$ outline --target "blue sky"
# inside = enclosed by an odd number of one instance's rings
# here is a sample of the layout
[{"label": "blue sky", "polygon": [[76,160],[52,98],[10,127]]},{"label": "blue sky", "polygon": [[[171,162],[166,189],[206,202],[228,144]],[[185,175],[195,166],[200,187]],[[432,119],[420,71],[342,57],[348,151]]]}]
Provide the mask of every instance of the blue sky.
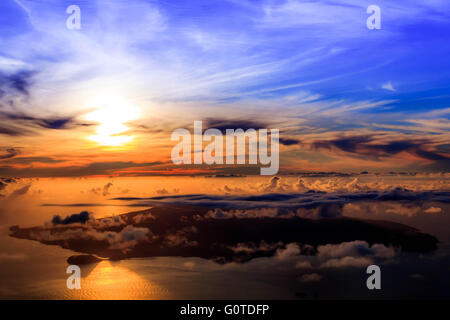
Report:
[{"label": "blue sky", "polygon": [[[450,76],[449,60],[450,42],[449,4],[444,1],[405,1],[400,4],[389,1],[189,1],[182,2],[152,1],[43,1],[7,0],[1,3],[1,53],[3,57],[19,60],[35,71],[78,63],[79,67],[64,74],[64,80],[73,82],[106,76],[109,70],[127,68],[126,63],[115,63],[115,59],[132,59],[141,69],[140,78],[152,80],[152,68],[155,77],[164,72],[160,63],[166,67],[168,75],[182,80],[198,82],[190,92],[183,92],[180,87],[172,96],[187,98],[229,99],[280,97],[294,95],[302,90],[320,95],[322,99],[345,99],[355,101],[367,99],[396,99],[394,110],[408,110],[448,108],[448,100],[445,96]],[[66,9],[69,4],[79,4],[82,15],[82,31],[65,30]],[[381,8],[382,30],[368,30],[366,26],[366,7],[375,3]],[[111,55],[111,62],[94,69],[83,57],[101,60],[103,54]],[[93,43],[101,48],[97,55],[89,52]],[[171,99],[170,94],[165,94],[165,99]],[[423,102],[424,97],[434,100]],[[38,79],[45,85],[45,79]]]}]

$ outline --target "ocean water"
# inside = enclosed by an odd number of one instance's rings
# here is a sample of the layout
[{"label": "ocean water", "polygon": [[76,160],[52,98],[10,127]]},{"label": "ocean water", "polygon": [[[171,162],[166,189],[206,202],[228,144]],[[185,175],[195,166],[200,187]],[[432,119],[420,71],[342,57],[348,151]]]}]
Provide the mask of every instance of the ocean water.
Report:
[{"label": "ocean water", "polygon": [[[371,291],[366,288],[366,264],[348,264],[333,268],[320,266],[305,269],[304,265],[314,264],[313,258],[284,253],[273,257],[254,259],[247,263],[235,263],[221,264],[195,257],[154,257],[116,261],[106,261],[81,267],[81,290],[71,290],[67,288],[67,258],[77,253],[55,246],[46,245],[33,241],[13,238],[8,235],[10,225],[32,226],[46,224],[54,214],[64,215],[85,210],[92,211],[97,218],[146,208],[111,199],[121,196],[149,196],[206,192],[220,194],[224,192],[224,186],[239,188],[249,193],[258,192],[258,188],[267,188],[272,182],[259,178],[197,178],[167,179],[157,178],[135,179],[127,178],[22,180],[5,192],[0,213],[0,299],[327,299],[332,298],[369,299],[450,297],[450,258],[449,211],[448,204],[436,202],[393,202],[383,203],[363,202],[347,205],[342,209],[345,216],[393,221],[406,224],[436,236],[440,241],[438,250],[430,254],[397,252],[394,257],[374,261],[382,267],[382,290]],[[409,178],[395,183],[410,187],[440,184],[442,180],[431,178],[419,180]],[[26,193],[12,197],[14,191],[29,185]],[[350,178],[339,183],[343,185],[353,183],[349,188],[355,187],[354,179]],[[286,185],[295,185],[296,178],[284,179]],[[318,188],[328,182],[311,181]],[[110,182],[113,186],[105,191],[104,186]],[[365,180],[360,180],[357,188],[361,188]],[[366,183],[372,183],[368,177]]]},{"label": "ocean water", "polygon": [[0,272],[0,299],[170,299],[183,299],[234,298],[238,299],[253,298],[295,298],[295,294],[289,287],[288,280],[284,274],[272,274],[273,278],[269,280],[268,273],[260,268],[252,270],[241,265],[233,264],[223,266],[207,260],[197,258],[165,257],[134,259],[119,261],[106,261],[81,267],[81,290],[69,290],[66,285],[67,278],[66,269],[68,265],[65,259],[76,253],[53,246],[48,246],[36,242],[8,237],[4,229],[1,235],[2,253]]}]

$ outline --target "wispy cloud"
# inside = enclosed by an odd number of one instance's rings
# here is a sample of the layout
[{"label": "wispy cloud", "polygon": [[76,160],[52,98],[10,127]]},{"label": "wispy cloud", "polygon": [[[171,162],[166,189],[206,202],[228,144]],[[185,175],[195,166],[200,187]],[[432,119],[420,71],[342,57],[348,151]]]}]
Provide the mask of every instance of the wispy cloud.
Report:
[{"label": "wispy cloud", "polygon": [[395,92],[396,91],[397,91],[393,86],[391,82],[389,80],[388,82],[383,84],[382,87],[383,89]]}]

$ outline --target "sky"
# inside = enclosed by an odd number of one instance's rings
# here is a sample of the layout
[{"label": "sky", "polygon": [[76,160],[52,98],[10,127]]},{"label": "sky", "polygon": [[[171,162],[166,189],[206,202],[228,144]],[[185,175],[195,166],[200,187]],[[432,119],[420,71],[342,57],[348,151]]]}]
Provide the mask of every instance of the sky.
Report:
[{"label": "sky", "polygon": [[[204,127],[280,129],[280,174],[300,172],[400,172],[448,172],[450,155],[449,133],[450,97],[448,89],[450,82],[450,2],[443,0],[415,0],[398,2],[377,0],[309,1],[170,1],[2,0],[0,6],[0,177],[53,177],[256,173],[252,166],[230,166],[174,165],[169,157],[174,143],[170,138],[172,131],[178,128],[191,129],[195,120],[203,120]],[[81,9],[81,30],[71,30],[66,27],[67,7],[76,4]],[[378,5],[381,11],[381,29],[369,30],[366,25],[369,5]]]}]

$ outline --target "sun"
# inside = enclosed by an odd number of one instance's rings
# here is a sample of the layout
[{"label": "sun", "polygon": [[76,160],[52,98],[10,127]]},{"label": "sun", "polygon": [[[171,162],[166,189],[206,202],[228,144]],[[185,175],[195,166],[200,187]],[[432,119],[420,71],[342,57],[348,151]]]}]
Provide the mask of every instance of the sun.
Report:
[{"label": "sun", "polygon": [[104,97],[97,98],[89,104],[97,109],[85,115],[86,120],[98,123],[96,134],[88,137],[89,140],[94,141],[100,145],[105,146],[121,146],[130,142],[133,140],[134,136],[125,134],[130,128],[125,124],[130,121],[138,119],[140,115],[140,108],[120,96],[110,96],[106,98]]}]

